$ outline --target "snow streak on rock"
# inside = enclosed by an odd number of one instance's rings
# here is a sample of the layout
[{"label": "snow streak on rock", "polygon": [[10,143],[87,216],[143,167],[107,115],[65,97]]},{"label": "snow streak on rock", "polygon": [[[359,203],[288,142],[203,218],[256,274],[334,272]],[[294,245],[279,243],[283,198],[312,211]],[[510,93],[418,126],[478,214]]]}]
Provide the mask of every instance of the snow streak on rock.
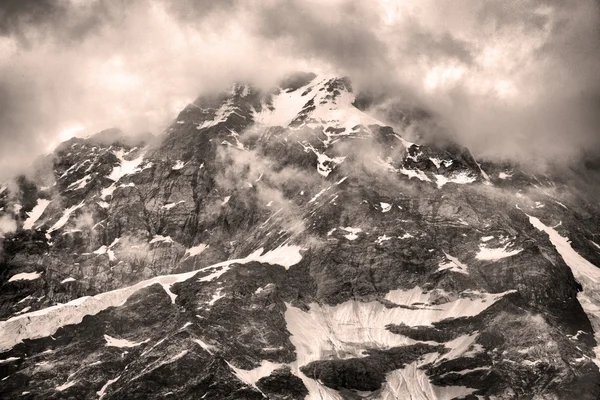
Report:
[{"label": "snow streak on rock", "polygon": [[25,221],[23,225],[23,229],[33,229],[33,226],[38,219],[40,218],[44,211],[50,203],[50,200],[42,199],[38,199],[36,205],[31,211],[27,213],[28,217]]},{"label": "snow streak on rock", "polygon": [[589,262],[575,251],[572,247],[569,239],[562,236],[553,228],[545,225],[538,218],[528,215],[530,223],[539,230],[547,233],[550,240],[567,265],[570,267],[575,277],[583,287],[583,291],[577,294],[578,299],[589,318],[594,331],[596,341],[598,344],[595,348],[596,357],[593,361],[600,367],[600,268]]},{"label": "snow streak on rock", "polygon": [[8,282],[12,282],[22,280],[33,280],[38,279],[41,275],[42,274],[38,272],[35,272],[31,273],[20,273],[12,276],[8,281]]},{"label": "snow streak on rock", "polygon": [[213,279],[224,273],[231,264],[241,264],[253,261],[281,265],[288,268],[301,260],[298,246],[282,246],[266,253],[261,248],[245,258],[225,261],[198,270],[180,274],[158,276],[138,283],[132,286],[123,288],[93,296],[88,296],[76,299],[65,304],[60,304],[37,311],[23,314],[0,322],[0,351],[9,349],[24,339],[32,339],[49,336],[62,326],[80,323],[85,315],[94,315],[103,310],[123,304],[131,295],[144,288],[158,283],[166,289],[176,283],[185,281],[204,271],[216,269],[217,271],[208,276],[199,279],[206,281]]}]

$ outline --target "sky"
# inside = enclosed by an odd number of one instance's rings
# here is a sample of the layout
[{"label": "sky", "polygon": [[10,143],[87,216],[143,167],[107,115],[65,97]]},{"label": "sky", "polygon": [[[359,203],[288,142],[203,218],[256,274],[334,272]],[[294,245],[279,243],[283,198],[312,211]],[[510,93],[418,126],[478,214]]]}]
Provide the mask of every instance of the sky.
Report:
[{"label": "sky", "polygon": [[422,0],[303,0],[3,0],[0,4],[0,180],[23,170],[39,155],[49,153],[58,143],[75,135],[83,136],[116,126],[131,134],[148,131],[158,135],[183,107],[199,95],[223,88],[235,81],[250,81],[260,87],[269,87],[284,75],[294,71],[310,71],[349,76],[356,91],[369,91],[376,100],[372,111],[385,120],[397,107],[420,106],[440,120],[443,132],[470,148],[477,157],[543,165],[550,163],[568,164],[600,153],[600,12],[599,0],[464,0],[444,1]]}]

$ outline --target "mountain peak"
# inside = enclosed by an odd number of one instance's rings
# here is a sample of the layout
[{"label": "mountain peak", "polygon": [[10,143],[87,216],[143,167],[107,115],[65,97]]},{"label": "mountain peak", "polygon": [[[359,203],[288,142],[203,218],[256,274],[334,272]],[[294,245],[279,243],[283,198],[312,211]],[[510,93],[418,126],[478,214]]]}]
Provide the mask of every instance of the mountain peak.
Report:
[{"label": "mountain peak", "polygon": [[273,90],[263,91],[246,84],[235,84],[227,91],[199,98],[184,109],[153,145],[124,139],[119,130],[107,130],[89,138],[66,141],[42,167],[43,173],[0,188],[0,318],[0,392],[9,399],[22,396],[25,380],[29,398],[198,398],[284,399],[514,397],[515,393],[553,398],[576,396],[590,399],[600,375],[596,366],[599,300],[593,294],[599,283],[598,209],[583,202],[566,185],[504,165],[479,164],[466,148],[451,143],[417,144],[357,107],[349,79],[298,73]]}]

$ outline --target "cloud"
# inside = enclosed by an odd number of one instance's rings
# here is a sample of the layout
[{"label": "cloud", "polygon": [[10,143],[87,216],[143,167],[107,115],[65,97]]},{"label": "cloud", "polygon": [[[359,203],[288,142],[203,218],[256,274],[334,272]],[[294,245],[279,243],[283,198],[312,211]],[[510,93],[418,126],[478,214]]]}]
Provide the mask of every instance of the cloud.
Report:
[{"label": "cloud", "polygon": [[29,1],[9,0],[0,4],[0,179],[21,170],[35,155],[48,151],[72,134],[87,135],[116,125],[132,133],[149,130],[157,134],[180,109],[199,94],[220,89],[235,80],[251,81],[266,87],[291,70],[312,70],[350,75],[357,90],[369,90],[382,117],[398,113],[397,107],[418,106],[437,118],[447,133],[485,157],[546,165],[550,160],[572,161],[599,148],[597,111],[599,104],[600,21],[598,3],[593,0],[555,1],[521,0],[499,1],[458,0],[451,2],[416,0],[363,2],[354,0],[305,1],[287,0],[245,1],[138,0],[134,1],[83,0]]},{"label": "cloud", "polygon": [[17,226],[16,222],[12,217],[8,215],[5,215],[0,217],[0,238],[2,238],[5,234],[10,233],[16,231]]}]

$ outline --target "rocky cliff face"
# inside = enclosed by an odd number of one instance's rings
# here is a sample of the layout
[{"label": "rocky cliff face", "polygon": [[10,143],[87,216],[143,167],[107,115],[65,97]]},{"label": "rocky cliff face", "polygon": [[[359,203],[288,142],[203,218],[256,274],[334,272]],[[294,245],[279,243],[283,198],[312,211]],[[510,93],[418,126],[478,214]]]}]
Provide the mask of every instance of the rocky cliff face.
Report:
[{"label": "rocky cliff face", "polygon": [[0,271],[0,395],[8,399],[311,399],[596,398],[599,393],[598,346],[600,328],[600,224],[597,204],[586,203],[572,188],[552,177],[536,177],[514,166],[478,163],[466,149],[454,144],[419,146],[357,108],[349,80],[308,75],[295,76],[271,92],[260,92],[247,85],[235,85],[230,92],[199,99],[185,108],[157,141],[125,139],[116,129],[63,143],[52,156],[40,161],[36,177],[22,177],[0,189],[0,218],[15,224],[15,232],[3,233]]}]

